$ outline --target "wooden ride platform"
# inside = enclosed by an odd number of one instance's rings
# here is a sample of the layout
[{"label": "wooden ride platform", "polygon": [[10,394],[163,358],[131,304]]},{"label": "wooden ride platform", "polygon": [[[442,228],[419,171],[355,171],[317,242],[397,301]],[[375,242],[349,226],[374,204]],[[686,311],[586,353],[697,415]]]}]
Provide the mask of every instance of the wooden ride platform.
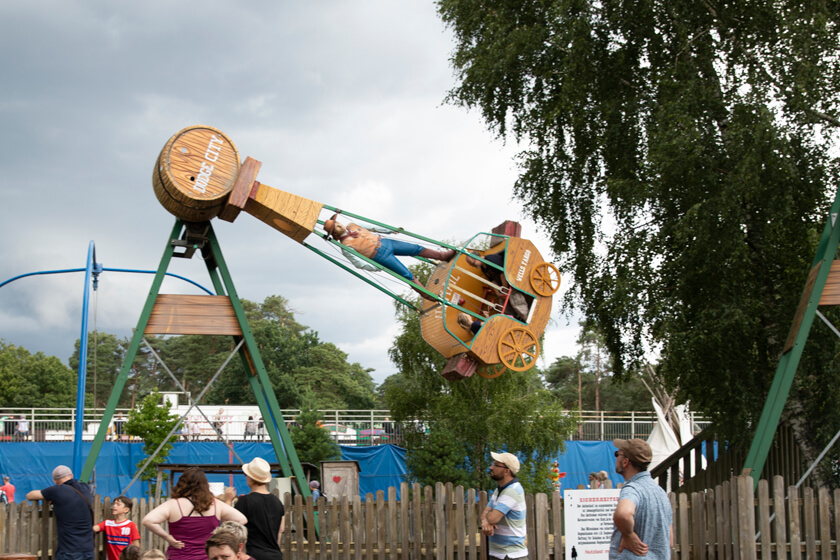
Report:
[{"label": "wooden ride platform", "polygon": [[[556,268],[545,262],[533,243],[526,239],[510,237],[485,252],[476,252],[484,256],[501,252],[505,252],[505,276],[510,286],[523,293],[530,307],[526,322],[492,309],[476,335],[458,324],[459,309],[450,305],[426,304],[420,321],[423,339],[445,357],[451,358],[465,353],[481,365],[504,364],[507,368],[522,371],[528,369],[539,354],[539,341],[550,318],[553,295],[559,287],[560,278]],[[426,288],[451,304],[456,304],[478,313],[489,308],[481,300],[487,300],[487,281],[480,268],[469,265],[466,254],[462,254],[450,262],[439,265],[429,278]],[[528,354],[518,361],[513,354]]]}]

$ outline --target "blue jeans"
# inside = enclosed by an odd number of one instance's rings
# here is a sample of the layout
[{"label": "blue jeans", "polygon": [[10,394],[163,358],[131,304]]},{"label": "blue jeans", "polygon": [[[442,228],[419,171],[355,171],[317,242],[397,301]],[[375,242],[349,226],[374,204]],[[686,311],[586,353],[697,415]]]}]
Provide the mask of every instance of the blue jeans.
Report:
[{"label": "blue jeans", "polygon": [[383,237],[381,240],[381,245],[374,256],[372,260],[392,270],[410,281],[413,279],[413,275],[405,265],[396,258],[396,256],[416,256],[424,249],[422,245],[409,243],[396,240],[387,239]]}]

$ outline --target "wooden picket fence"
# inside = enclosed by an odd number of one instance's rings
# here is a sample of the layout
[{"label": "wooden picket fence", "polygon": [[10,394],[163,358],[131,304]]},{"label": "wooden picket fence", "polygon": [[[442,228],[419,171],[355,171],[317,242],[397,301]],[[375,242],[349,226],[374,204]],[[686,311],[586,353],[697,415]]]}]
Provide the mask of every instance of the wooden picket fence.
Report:
[{"label": "wooden picket fence", "polygon": [[[435,488],[402,484],[398,501],[396,487],[374,495],[318,501],[285,495],[287,518],[282,546],[285,560],[486,560],[486,540],[479,535],[479,514],[487,506],[487,493],[439,484]],[[756,558],[828,559],[840,556],[836,538],[840,535],[840,491],[786,488],[782,477],[760,482],[755,492],[751,477],[741,475],[707,491],[669,495],[674,513],[675,544],[671,554],[674,559],[707,559],[746,560]],[[50,509],[41,509],[42,503],[0,504],[0,553],[24,553],[50,560],[55,549],[55,524]],[[558,492],[551,494],[526,495],[529,560],[563,559],[563,505]],[[144,529],[139,520],[155,506],[153,500],[135,500],[131,518],[140,527],[142,548],[164,548],[163,540]],[[96,500],[95,521],[110,517],[111,498]],[[106,560],[102,535],[97,535],[98,560]]]}]

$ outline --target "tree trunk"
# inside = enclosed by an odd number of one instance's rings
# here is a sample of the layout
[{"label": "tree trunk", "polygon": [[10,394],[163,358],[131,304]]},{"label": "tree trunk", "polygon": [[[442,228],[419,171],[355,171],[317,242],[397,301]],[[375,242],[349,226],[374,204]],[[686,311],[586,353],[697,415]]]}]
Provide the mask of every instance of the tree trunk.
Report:
[{"label": "tree trunk", "polygon": [[599,393],[601,372],[600,367],[600,347],[596,346],[596,363],[595,386],[595,411],[598,412],[600,411],[600,400]]}]

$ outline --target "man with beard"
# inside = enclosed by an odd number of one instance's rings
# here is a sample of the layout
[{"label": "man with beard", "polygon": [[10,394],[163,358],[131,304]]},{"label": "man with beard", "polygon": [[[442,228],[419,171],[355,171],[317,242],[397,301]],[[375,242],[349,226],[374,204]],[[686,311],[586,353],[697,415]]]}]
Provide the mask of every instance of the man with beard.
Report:
[{"label": "man with beard", "polygon": [[615,529],[611,539],[609,560],[644,556],[650,560],[669,559],[673,535],[671,506],[665,491],[657,485],[647,470],[652,458],[652,453],[648,444],[640,439],[623,440],[618,438],[612,442],[619,450],[615,452],[616,462],[615,471],[627,480],[621,490],[614,515]]},{"label": "man with beard", "polygon": [[482,534],[488,537],[488,550],[491,557],[501,559],[513,559],[527,556],[527,548],[525,544],[526,530],[526,508],[524,490],[516,477],[520,469],[520,463],[517,457],[510,453],[490,453],[493,461],[490,467],[490,476],[498,485],[480,518]]}]

